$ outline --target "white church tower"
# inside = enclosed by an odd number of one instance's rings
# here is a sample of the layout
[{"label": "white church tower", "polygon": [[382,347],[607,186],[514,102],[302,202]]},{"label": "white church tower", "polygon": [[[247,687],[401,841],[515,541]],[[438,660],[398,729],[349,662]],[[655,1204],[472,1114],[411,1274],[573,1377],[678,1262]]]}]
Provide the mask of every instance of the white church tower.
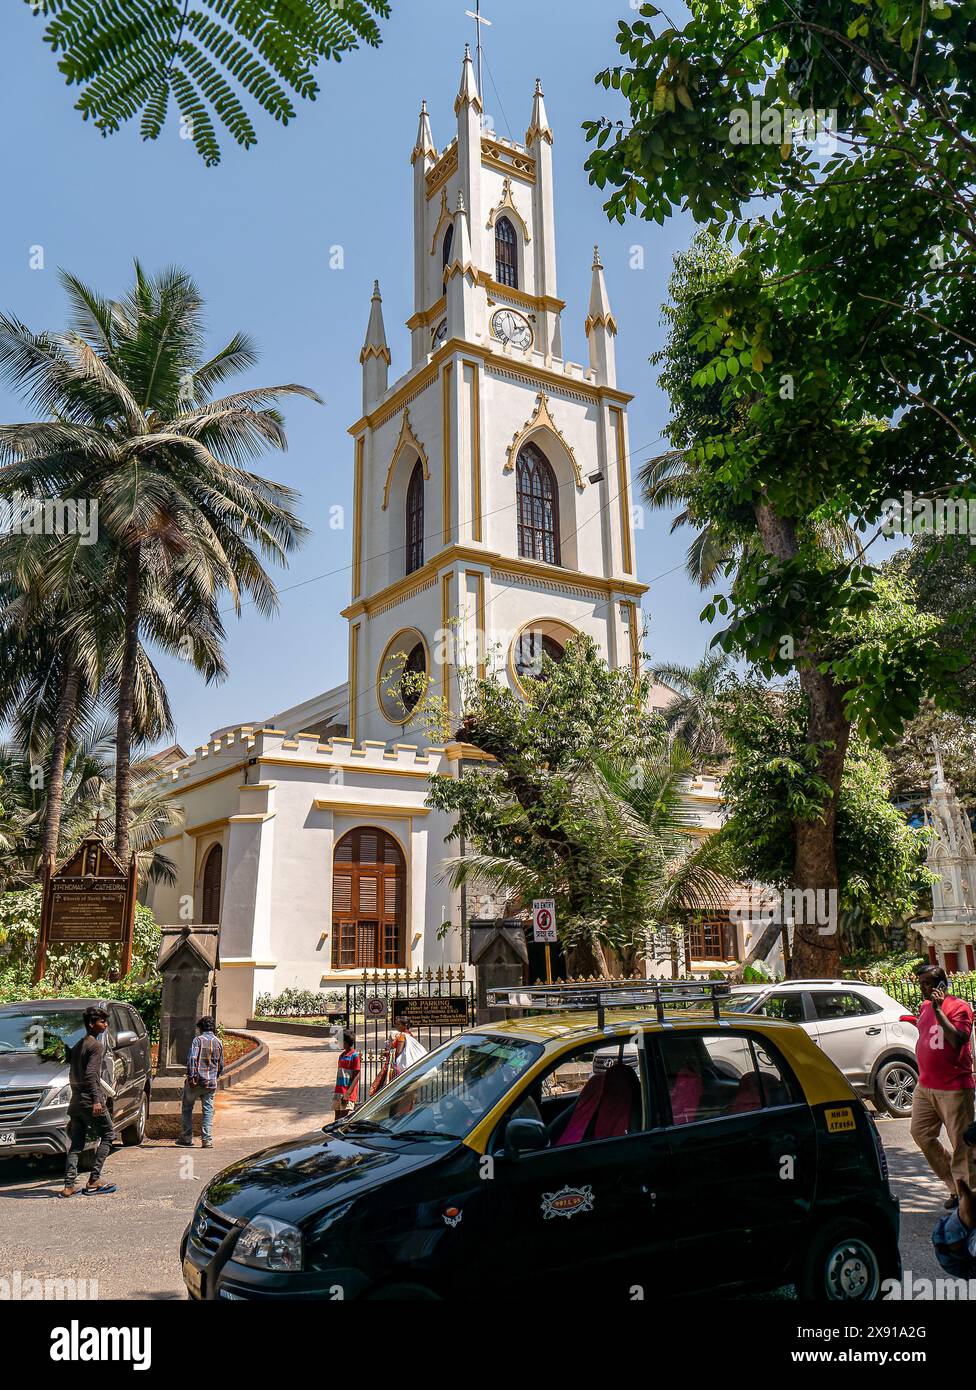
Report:
[{"label": "white church tower", "polygon": [[349,738],[388,747],[411,734],[412,714],[383,677],[400,663],[426,674],[456,712],[459,662],[480,672],[496,661],[516,687],[531,674],[543,650],[557,656],[574,632],[591,635],[612,665],[637,667],[638,607],[645,589],[635,578],[626,394],[616,386],[616,323],[598,250],[594,257],[589,311],[577,316],[588,341],[588,366],[564,359],[563,301],[558,298],[551,127],[538,81],[524,145],[484,130],[482,99],[468,49],[454,107],[457,131],[439,152],[425,101],[413,150],[414,304],[409,320],[411,363],[393,380],[379,285],[375,285],[363,351],[363,415],[354,425],[354,526],[351,605],[343,612],[349,623]]}]

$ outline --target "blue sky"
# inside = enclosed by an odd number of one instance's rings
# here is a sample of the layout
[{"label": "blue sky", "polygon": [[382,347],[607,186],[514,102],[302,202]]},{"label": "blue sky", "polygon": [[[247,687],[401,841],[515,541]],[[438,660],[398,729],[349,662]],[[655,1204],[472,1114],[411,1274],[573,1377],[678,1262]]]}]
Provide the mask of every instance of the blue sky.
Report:
[{"label": "blue sky", "polygon": [[[134,256],[152,270],[177,261],[195,274],[207,301],[214,348],[242,328],[256,339],[262,360],[243,385],[295,381],[313,386],[326,400],[324,409],[302,401],[287,406],[290,451],[260,466],[299,489],[311,539],[278,576],[282,608],[271,622],[247,610],[240,621],[228,616],[228,681],[208,688],[187,667],[161,658],[182,745],[192,749],[218,726],[267,716],[345,679],[346,624],[337,614],[349,600],[350,529],[329,530],[329,507],[343,505],[351,522],[352,449],[347,427],[360,415],[360,355],[373,279],[380,277],[395,380],[409,364],[405,320],[412,311],[412,172],[410,162],[421,98],[427,97],[437,146],[445,145],[456,129],[453,109],[464,43],[473,37],[465,0],[396,0],[383,45],[321,70],[322,94],[286,130],[260,118],[258,146],[245,154],[225,138],[221,166],[206,170],[173,115],[158,142],[142,144],[135,126],[105,140],[81,119],[27,5],[7,3],[3,13],[0,100],[6,204],[0,224],[0,304],[34,328],[62,328],[66,311],[56,269],[62,265],[109,295],[126,289]],[[580,122],[613,111],[611,97],[592,83],[595,73],[614,59],[617,19],[633,13],[617,0],[486,0],[487,48],[486,105],[499,133],[525,139],[536,75],[541,76],[555,136],[557,249],[566,356],[587,362],[584,329],[594,242],[601,245],[613,307],[619,321],[618,378],[635,396],[629,420],[634,469],[660,447],[668,403],[646,358],[665,339],[659,316],[673,254],[692,239],[691,219],[675,218],[663,229],[639,221],[611,227],[581,168],[587,153]],[[669,518],[648,513],[637,539],[639,574],[648,583],[649,651],[656,660],[696,661],[708,643],[697,618],[705,600],[679,569],[690,534],[668,535]],[[0,419],[22,420],[26,407],[0,388]],[[330,270],[330,247],[344,247],[344,270]],[[43,247],[45,269],[30,269],[30,247]],[[633,245],[643,245],[645,269],[629,268]]]}]

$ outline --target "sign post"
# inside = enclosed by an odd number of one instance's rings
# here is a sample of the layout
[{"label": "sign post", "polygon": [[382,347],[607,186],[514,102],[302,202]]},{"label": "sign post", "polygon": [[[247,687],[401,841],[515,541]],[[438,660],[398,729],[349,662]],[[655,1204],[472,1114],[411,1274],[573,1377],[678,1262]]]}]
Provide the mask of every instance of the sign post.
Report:
[{"label": "sign post", "polygon": [[545,944],[546,984],[552,984],[550,943],[557,943],[555,900],[550,898],[533,900],[533,940]]},{"label": "sign post", "polygon": [[119,943],[121,947],[120,969],[124,977],[131,968],[137,879],[135,855],[124,866],[99,833],[95,832],[85,838],[60,867],[48,866],[45,873],[35,983],[43,979],[48,949],[53,945]]}]

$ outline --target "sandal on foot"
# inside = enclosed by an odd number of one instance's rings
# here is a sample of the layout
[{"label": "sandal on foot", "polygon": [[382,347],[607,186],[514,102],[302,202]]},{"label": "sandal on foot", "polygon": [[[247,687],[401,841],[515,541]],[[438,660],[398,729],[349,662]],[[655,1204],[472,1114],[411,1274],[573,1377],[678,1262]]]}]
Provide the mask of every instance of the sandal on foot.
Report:
[{"label": "sandal on foot", "polygon": [[83,1188],[84,1195],[105,1195],[117,1192],[117,1186],[113,1183],[105,1183],[107,1184],[88,1185]]}]

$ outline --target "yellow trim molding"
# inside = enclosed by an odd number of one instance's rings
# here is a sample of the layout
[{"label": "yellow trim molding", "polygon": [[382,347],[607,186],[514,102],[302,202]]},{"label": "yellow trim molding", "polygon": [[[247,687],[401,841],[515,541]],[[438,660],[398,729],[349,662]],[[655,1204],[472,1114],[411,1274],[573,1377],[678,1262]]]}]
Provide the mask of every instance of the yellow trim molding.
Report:
[{"label": "yellow trim molding", "polygon": [[539,392],[535,413],[514,436],[508,451],[507,459],[503,472],[508,473],[514,470],[519,451],[530,438],[539,431],[546,430],[555,437],[568,456],[574,471],[577,488],[583,489],[584,482],[579,464],[574,451],[568,443],[552,417],[549,400],[545,393]]},{"label": "yellow trim molding", "polygon": [[362,553],[363,481],[365,438],[361,435],[356,441],[354,479],[353,553],[352,562],[352,579],[353,597],[357,598],[362,591],[361,573],[362,563]]},{"label": "yellow trim molding", "polygon": [[502,196],[498,204],[492,210],[487,221],[486,230],[493,230],[498,217],[512,213],[521,225],[525,245],[531,244],[531,237],[526,220],[518,210],[513,199],[510,177],[506,177],[503,182]]},{"label": "yellow trim molding", "polygon": [[400,434],[394,449],[385,482],[383,499],[381,510],[388,510],[389,496],[397,464],[403,450],[413,450],[418,455],[422,465],[424,480],[429,482],[430,474],[427,454],[423,445],[416,436],[412,428],[409,415],[409,407],[404,407]]},{"label": "yellow trim molding", "polygon": [[624,414],[621,409],[613,407],[610,412],[614,422],[618,477],[618,494],[620,506],[622,541],[622,561],[625,574],[634,574],[633,546],[631,528],[629,477],[626,454],[625,439]]},{"label": "yellow trim molding", "polygon": [[184,833],[191,836],[198,836],[210,833],[228,826],[230,818],[222,817],[208,822],[186,827]]},{"label": "yellow trim molding", "polygon": [[452,428],[451,387],[453,375],[453,365],[449,362],[444,365],[442,377],[442,496],[443,518],[443,545],[448,546],[451,541],[452,530],[451,505],[452,500],[451,487],[451,477],[453,453],[452,448]]},{"label": "yellow trim molding", "polygon": [[348,799],[323,797],[314,799],[313,804],[316,810],[345,815],[363,816],[379,818],[411,819],[429,815],[431,808],[423,806],[417,807],[407,807],[396,805],[352,801]]}]

